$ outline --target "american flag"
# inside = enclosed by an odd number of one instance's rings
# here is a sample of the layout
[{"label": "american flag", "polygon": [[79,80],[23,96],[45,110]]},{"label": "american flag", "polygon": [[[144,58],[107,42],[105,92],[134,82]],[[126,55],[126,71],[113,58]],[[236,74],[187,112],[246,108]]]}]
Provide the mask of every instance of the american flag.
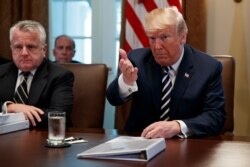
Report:
[{"label": "american flag", "polygon": [[148,39],[143,28],[144,18],[146,13],[156,8],[163,7],[172,6],[176,6],[181,13],[182,11],[182,0],[125,0],[125,4],[124,2],[125,7],[123,8],[125,13],[125,24],[123,24],[125,27],[125,37],[123,43],[123,49],[128,52],[132,49],[144,47],[148,47],[149,45]]}]

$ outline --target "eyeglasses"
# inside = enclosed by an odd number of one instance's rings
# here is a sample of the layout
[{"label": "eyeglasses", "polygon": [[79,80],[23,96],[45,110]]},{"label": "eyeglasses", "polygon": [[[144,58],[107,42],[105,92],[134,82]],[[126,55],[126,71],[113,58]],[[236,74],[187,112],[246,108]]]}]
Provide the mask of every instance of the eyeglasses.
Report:
[{"label": "eyeglasses", "polygon": [[15,45],[11,45],[11,48],[14,53],[20,53],[22,52],[24,48],[29,52],[31,53],[35,53],[37,52],[42,48],[41,45],[35,45],[31,44],[25,45],[24,46],[20,44],[21,45],[17,44]]}]

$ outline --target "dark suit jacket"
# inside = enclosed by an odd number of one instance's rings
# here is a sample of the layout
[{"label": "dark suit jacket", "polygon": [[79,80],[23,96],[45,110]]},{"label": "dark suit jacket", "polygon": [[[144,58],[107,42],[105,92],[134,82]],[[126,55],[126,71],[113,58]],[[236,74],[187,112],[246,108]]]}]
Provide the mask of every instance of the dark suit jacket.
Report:
[{"label": "dark suit jacket", "polygon": [[[29,94],[28,104],[35,106],[45,111],[45,113],[42,117],[42,122],[38,123],[38,127],[47,127],[47,114],[49,110],[66,111],[66,117],[67,126],[71,125],[70,117],[70,113],[72,109],[73,103],[73,91],[72,91],[74,76],[72,72],[65,69],[64,68],[45,59],[43,63],[39,66],[33,78],[30,89]],[[11,62],[0,66],[0,106],[2,106],[5,101],[13,101],[13,97],[14,95],[16,82],[17,78],[18,70],[14,63]]]},{"label": "dark suit jacket", "polygon": [[9,60],[4,58],[1,58],[0,56],[0,65],[3,64],[7,63],[8,61],[9,63]]},{"label": "dark suit jacket", "polygon": [[[221,63],[210,56],[198,51],[187,45],[184,46],[184,55],[179,67],[174,86],[171,93],[170,116],[171,120],[183,120],[192,131],[194,135],[211,135],[218,134],[222,129],[226,118],[225,105],[225,100],[221,77],[222,67]],[[137,49],[129,53],[128,56],[134,66],[139,68],[137,81],[138,87],[138,91],[133,93],[131,96],[132,100],[131,110],[124,130],[135,131],[142,131],[147,126],[154,122],[159,121],[161,101],[161,83],[162,77],[161,66],[155,62],[151,51],[148,47],[143,49]],[[118,90],[118,78],[116,78],[109,86],[107,90],[107,98],[112,105],[119,105],[125,102],[120,98]]]}]

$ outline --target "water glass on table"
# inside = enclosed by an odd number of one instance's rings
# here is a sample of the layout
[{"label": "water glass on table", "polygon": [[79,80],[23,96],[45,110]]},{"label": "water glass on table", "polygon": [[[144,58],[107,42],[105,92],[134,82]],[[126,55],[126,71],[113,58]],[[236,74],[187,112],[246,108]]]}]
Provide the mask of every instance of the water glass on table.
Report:
[{"label": "water glass on table", "polygon": [[52,146],[57,146],[64,145],[65,143],[64,138],[65,140],[65,135],[66,117],[66,113],[64,112],[59,112],[53,111],[48,113],[48,144]]}]

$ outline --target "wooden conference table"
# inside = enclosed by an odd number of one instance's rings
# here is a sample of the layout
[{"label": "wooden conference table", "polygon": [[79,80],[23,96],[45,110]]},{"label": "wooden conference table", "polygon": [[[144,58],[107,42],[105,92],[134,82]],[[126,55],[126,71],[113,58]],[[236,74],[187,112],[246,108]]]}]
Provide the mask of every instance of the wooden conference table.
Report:
[{"label": "wooden conference table", "polygon": [[66,137],[72,136],[77,137],[81,137],[89,141],[88,143],[84,143],[74,144],[70,147],[66,148],[48,148],[44,146],[48,135],[47,131],[37,130],[24,130],[7,134],[0,135],[0,166],[3,167],[80,167],[180,167],[229,167],[234,167],[238,166],[241,167],[250,166],[250,137],[223,136],[195,139],[180,139],[178,138],[166,140],[167,147],[165,151],[162,152],[148,162],[123,161],[115,160],[79,159],[75,155],[85,150],[98,144],[113,138],[118,134],[115,130],[102,130],[88,129],[80,132],[74,131],[70,131],[66,133]]}]

